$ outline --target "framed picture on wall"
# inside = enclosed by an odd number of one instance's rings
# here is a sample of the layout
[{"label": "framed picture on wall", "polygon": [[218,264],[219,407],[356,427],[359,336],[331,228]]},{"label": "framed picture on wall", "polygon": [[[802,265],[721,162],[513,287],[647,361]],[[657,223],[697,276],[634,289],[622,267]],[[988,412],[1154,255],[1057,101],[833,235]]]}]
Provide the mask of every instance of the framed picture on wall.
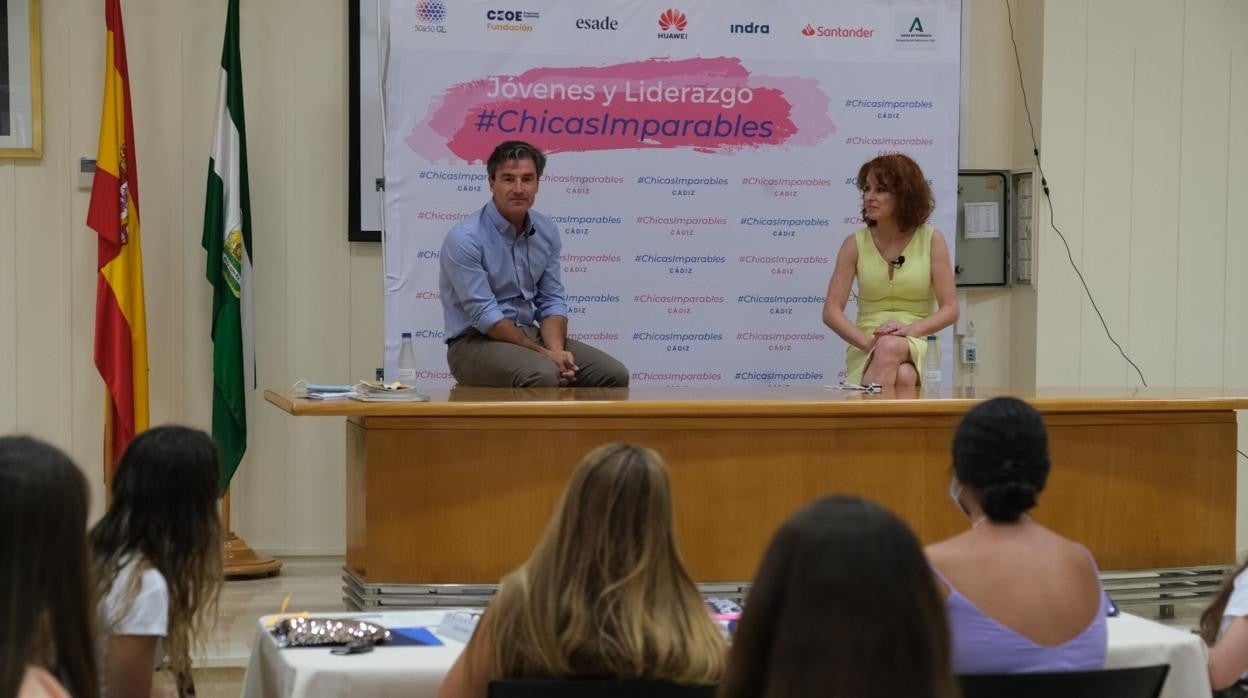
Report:
[{"label": "framed picture on wall", "polygon": [[40,158],[42,153],[40,38],[39,0],[0,0],[0,158]]}]

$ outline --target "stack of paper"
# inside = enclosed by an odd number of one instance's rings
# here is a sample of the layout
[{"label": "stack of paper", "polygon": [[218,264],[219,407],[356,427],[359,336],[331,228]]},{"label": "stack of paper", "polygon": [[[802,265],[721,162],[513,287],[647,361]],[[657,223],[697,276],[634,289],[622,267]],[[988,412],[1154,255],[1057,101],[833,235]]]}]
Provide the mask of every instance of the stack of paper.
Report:
[{"label": "stack of paper", "polygon": [[308,383],[301,380],[292,387],[292,395],[297,398],[302,398],[312,400],[336,400],[347,399],[356,393],[354,387],[349,385],[329,385]]},{"label": "stack of paper", "polygon": [[360,381],[355,386],[355,393],[351,395],[351,399],[368,402],[421,402],[430,400],[429,396],[422,394],[413,386],[409,386],[397,381],[388,383],[369,381]]}]

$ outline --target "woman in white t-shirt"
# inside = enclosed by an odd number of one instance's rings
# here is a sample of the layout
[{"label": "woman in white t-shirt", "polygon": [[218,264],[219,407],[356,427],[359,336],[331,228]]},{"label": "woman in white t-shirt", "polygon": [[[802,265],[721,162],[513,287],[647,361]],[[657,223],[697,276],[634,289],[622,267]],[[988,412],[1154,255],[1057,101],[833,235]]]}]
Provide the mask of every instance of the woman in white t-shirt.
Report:
[{"label": "woman in white t-shirt", "polygon": [[217,511],[218,481],[217,449],[209,436],[201,431],[179,426],[163,426],[145,431],[132,441],[122,457],[112,481],[112,505],[90,534],[98,603],[101,698],[145,698],[151,695],[153,672],[166,658],[175,678],[179,695],[193,695],[190,651],[216,604],[221,578],[221,527]]},{"label": "woman in white t-shirt", "polygon": [[1208,665],[1211,687],[1219,698],[1248,698],[1248,576],[1245,572],[1248,562],[1244,562],[1229,579],[1211,605],[1202,613],[1200,625],[1201,635],[1210,646]]}]

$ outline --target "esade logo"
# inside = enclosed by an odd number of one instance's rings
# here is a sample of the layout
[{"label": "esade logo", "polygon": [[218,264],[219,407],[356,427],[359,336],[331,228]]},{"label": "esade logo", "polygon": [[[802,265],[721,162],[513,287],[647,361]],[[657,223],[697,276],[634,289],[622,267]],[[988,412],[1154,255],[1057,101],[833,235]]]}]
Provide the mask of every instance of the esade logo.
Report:
[{"label": "esade logo", "polygon": [[606,16],[601,18],[578,18],[575,22],[575,28],[583,30],[617,31],[619,26],[619,20]]}]

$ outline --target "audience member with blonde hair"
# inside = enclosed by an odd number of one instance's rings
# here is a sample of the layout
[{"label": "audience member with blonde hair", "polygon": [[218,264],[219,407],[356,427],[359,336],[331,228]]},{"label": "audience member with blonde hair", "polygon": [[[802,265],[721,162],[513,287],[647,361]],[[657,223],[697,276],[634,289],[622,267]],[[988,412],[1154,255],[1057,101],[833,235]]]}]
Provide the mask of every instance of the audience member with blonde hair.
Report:
[{"label": "audience member with blonde hair", "polygon": [[202,637],[205,621],[212,618],[220,586],[222,531],[217,510],[218,486],[218,461],[216,445],[205,432],[180,426],[162,426],[141,433],[126,448],[112,480],[112,505],[90,533],[101,635],[101,696],[150,696],[154,670],[167,657],[180,695],[194,695],[191,673],[191,646]]},{"label": "audience member with blonde hair", "polygon": [[94,652],[85,532],[89,497],[87,483],[81,472],[64,453],[47,444],[28,437],[0,437],[0,696],[26,698],[96,698],[97,674]]},{"label": "audience member with blonde hair", "polygon": [[1090,552],[1081,544],[1068,540],[1033,520],[1026,512],[1036,506],[1050,470],[1046,430],[1042,417],[1028,404],[1013,398],[995,398],[973,407],[958,426],[953,443],[953,472],[949,495],[971,522],[968,531],[928,547],[928,556],[940,579],[953,641],[953,667],[957,674],[975,674],[1094,670],[1103,668],[1107,653],[1107,598],[1101,587],[1097,567]]},{"label": "audience member with blonde hair", "polygon": [[790,517],[772,539],[756,575],[733,646],[728,670],[719,692],[720,698],[945,698],[959,694],[950,669],[949,635],[941,599],[919,542],[903,521],[880,505],[857,497],[835,496],[819,500]]},{"label": "audience member with blonde hair", "polygon": [[655,451],[639,446],[615,443],[592,450],[578,465],[549,524],[528,561],[504,579],[467,647],[449,672],[438,695],[444,698],[485,696],[490,680],[521,677],[659,679],[684,684],[715,684],[722,677],[726,648],[701,596],[682,563],[675,541],[670,487],[664,463]]}]

